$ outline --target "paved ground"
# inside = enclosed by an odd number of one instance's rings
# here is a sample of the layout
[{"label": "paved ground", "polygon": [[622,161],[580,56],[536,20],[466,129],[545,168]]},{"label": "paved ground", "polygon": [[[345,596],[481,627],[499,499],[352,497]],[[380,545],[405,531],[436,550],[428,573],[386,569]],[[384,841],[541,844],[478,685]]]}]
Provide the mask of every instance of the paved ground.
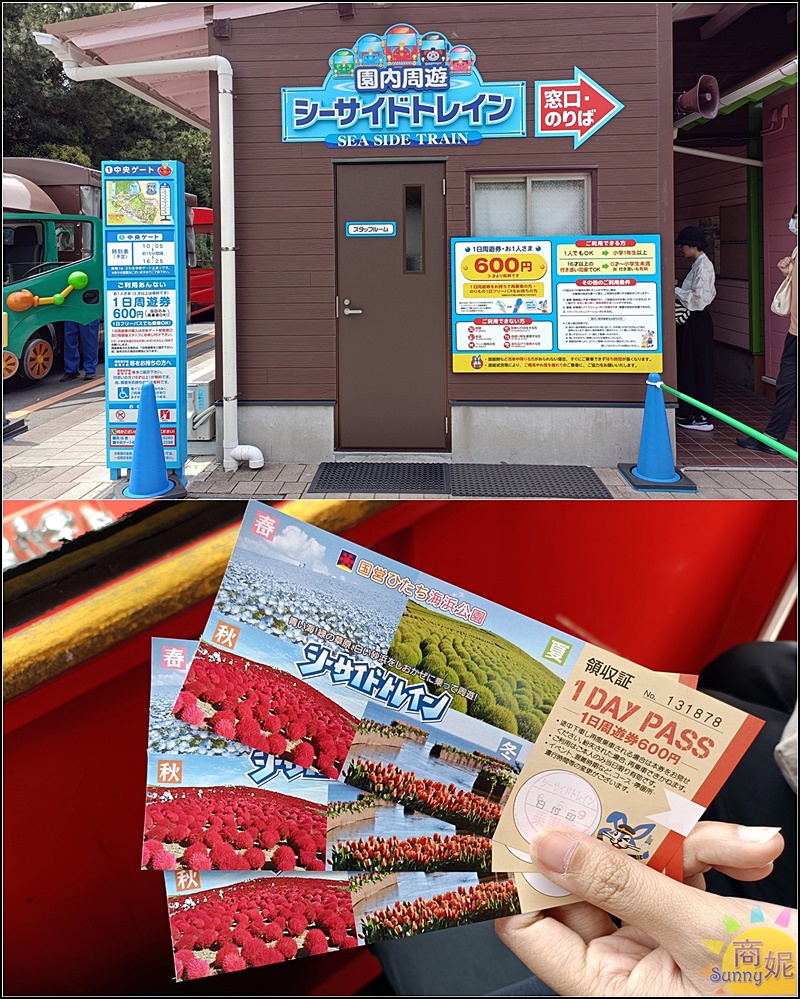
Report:
[{"label": "paved ground", "polygon": [[[336,493],[306,493],[317,469],[316,465],[290,464],[267,465],[258,471],[243,468],[235,472],[226,472],[214,463],[194,475],[189,484],[189,494],[198,498],[254,497],[264,499],[443,499],[442,494]],[[797,472],[787,463],[786,469],[754,468],[738,468],[734,470],[693,471],[689,475],[698,487],[697,493],[640,492],[631,488],[616,469],[602,468],[594,469],[615,499],[713,498],[748,499],[795,499],[797,495]]]},{"label": "paved ground", "polygon": [[[7,499],[109,499],[114,488],[105,465],[103,383],[99,380],[86,386],[79,383],[46,408],[47,417],[23,434],[4,442],[3,487]],[[698,487],[697,493],[639,492],[630,487],[615,468],[596,468],[597,474],[616,499],[797,499],[797,466],[786,458],[746,451],[733,444],[734,430],[721,426],[711,434],[693,435],[678,430],[677,467],[685,471]],[[309,496],[308,489],[318,466],[299,463],[270,464],[255,472],[244,465],[234,472],[225,472],[212,456],[190,457],[186,467],[189,495],[196,498],[327,499],[443,499],[442,495],[413,494],[315,493]],[[754,394],[722,390],[720,408],[756,427],[764,427],[771,409],[766,400]],[[206,355],[189,362],[189,371],[209,364]],[[796,425],[786,442],[796,449]],[[13,415],[13,396],[10,392],[5,404]]]}]

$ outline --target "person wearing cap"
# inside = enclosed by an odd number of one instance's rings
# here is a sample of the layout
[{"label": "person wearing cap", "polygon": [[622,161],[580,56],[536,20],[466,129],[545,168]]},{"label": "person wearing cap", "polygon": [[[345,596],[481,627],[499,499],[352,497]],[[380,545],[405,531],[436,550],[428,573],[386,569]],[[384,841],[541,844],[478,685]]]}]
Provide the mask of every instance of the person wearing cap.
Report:
[{"label": "person wearing cap", "polygon": [[[681,286],[675,288],[676,301],[689,310],[689,316],[683,324],[676,325],[677,379],[680,391],[709,406],[713,405],[713,323],[708,308],[715,297],[715,277],[714,266],[705,252],[707,242],[704,230],[696,226],[686,226],[677,234],[676,245],[686,258],[692,261],[691,267]],[[678,407],[676,422],[682,428],[694,431],[713,431],[714,425],[702,411],[681,400]]]},{"label": "person wearing cap", "polygon": [[[782,441],[788,432],[796,406],[797,380],[797,340],[798,318],[797,312],[798,300],[796,259],[797,255],[797,245],[792,254],[779,260],[777,266],[784,278],[791,275],[789,327],[784,343],[778,374],[775,384],[775,400],[771,417],[764,431],[765,435],[773,438],[777,441]],[[747,435],[736,436],[736,443],[744,448],[775,454],[775,450],[767,444]],[[792,217],[787,224],[790,231],[797,238],[797,205],[795,205]]]}]

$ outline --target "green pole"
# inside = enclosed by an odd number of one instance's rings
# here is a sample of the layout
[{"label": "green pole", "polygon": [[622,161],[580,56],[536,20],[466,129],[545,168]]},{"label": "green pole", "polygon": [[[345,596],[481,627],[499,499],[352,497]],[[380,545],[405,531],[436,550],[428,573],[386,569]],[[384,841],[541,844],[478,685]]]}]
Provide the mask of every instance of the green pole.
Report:
[{"label": "green pole", "polygon": [[651,383],[674,396],[707,413],[765,444],[797,463],[798,459],[798,453],[782,443],[760,432],[681,392],[668,386],[662,382]]}]

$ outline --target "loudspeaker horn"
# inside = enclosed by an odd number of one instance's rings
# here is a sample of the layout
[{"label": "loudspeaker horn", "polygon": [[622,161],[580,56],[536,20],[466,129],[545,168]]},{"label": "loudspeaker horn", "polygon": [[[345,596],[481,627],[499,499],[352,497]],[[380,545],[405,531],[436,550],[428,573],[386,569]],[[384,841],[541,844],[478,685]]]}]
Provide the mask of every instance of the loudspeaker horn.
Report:
[{"label": "loudspeaker horn", "polygon": [[717,116],[720,105],[718,81],[712,76],[703,74],[694,88],[682,94],[677,101],[677,112],[684,114],[697,113],[706,119],[712,119]]}]

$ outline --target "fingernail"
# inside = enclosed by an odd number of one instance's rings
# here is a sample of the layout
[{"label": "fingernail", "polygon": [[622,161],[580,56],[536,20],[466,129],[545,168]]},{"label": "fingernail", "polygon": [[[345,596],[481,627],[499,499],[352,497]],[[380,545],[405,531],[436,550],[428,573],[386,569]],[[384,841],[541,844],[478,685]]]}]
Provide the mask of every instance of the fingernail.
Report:
[{"label": "fingernail", "polygon": [[780,832],[780,827],[762,827],[756,826],[752,827],[741,825],[738,828],[738,837],[747,842],[765,844]]},{"label": "fingernail", "polygon": [[545,831],[538,834],[532,843],[538,863],[550,871],[563,874],[567,872],[573,855],[579,842],[566,832],[556,831]]}]

